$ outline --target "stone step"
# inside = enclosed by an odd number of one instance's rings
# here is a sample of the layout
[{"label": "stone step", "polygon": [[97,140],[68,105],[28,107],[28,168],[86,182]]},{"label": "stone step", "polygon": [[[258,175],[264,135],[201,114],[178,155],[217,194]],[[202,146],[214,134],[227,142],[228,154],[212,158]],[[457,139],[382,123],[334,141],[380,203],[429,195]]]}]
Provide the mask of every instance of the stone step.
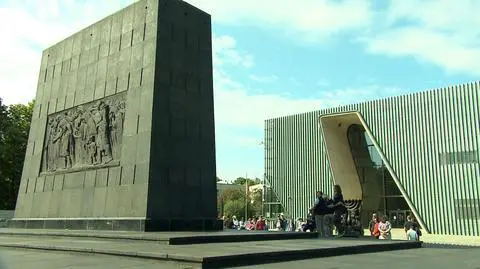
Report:
[{"label": "stone step", "polygon": [[127,244],[123,242],[97,239],[92,240],[76,238],[77,239],[44,237],[40,238],[0,236],[0,247],[30,249],[48,251],[59,251],[109,255],[143,259],[149,259],[173,262],[182,265],[188,264],[196,268],[220,268],[252,265],[308,259],[346,255],[418,248],[422,247],[422,242],[410,241],[353,239],[312,239],[254,242],[246,244],[232,243],[215,243],[195,245],[167,245],[149,241],[132,241]]}]

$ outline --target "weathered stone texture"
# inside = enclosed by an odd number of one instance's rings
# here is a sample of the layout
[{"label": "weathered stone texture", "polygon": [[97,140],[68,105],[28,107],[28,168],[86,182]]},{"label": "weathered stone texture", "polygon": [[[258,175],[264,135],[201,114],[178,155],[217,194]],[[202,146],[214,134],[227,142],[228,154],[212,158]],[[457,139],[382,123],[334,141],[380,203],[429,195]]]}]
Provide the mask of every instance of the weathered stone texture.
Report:
[{"label": "weathered stone texture", "polygon": [[[174,0],[142,0],[92,25],[45,50],[42,56],[35,104],[15,218],[143,218],[143,227],[148,230],[171,229],[174,222],[187,230],[196,220],[210,227],[216,218],[215,147],[213,105],[211,22],[209,15],[182,1]],[[87,135],[80,140],[79,121],[72,117],[65,121],[62,128],[52,127],[54,119],[60,120],[79,111],[86,115],[101,103],[107,103],[104,113],[114,110],[112,100],[121,98],[125,104],[123,125],[115,141],[121,141],[108,152],[99,152],[99,128],[108,128],[106,140],[112,141],[112,121],[106,120],[107,125],[95,125],[96,135]],[[57,151],[60,144],[52,144],[53,138],[64,142],[61,156]],[[109,159],[105,161],[94,158],[95,154]],[[96,118],[93,123],[102,122]]]}]

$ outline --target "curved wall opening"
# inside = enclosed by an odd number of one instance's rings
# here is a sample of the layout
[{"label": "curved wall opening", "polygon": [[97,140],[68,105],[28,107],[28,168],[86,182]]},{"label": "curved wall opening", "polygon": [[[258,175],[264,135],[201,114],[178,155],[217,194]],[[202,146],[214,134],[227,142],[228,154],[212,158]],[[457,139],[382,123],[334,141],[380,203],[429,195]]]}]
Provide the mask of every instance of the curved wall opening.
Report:
[{"label": "curved wall opening", "polygon": [[392,169],[383,155],[367,129],[365,123],[358,112],[349,112],[322,116],[320,122],[334,183],[341,185],[345,200],[361,200],[361,218],[363,225],[367,226],[371,218],[372,213],[386,214],[393,226],[402,227],[408,214],[413,213],[423,227],[425,226],[410,200],[405,198],[405,192],[397,179],[392,173]]},{"label": "curved wall opening", "polygon": [[355,163],[357,172],[363,193],[362,202],[361,218],[364,225],[367,226],[372,214],[374,213],[387,214],[393,227],[403,227],[406,220],[406,216],[410,214],[410,209],[408,205],[385,165],[373,143],[366,133],[365,128],[359,124],[351,124],[347,130],[347,138],[350,146],[352,157]]}]

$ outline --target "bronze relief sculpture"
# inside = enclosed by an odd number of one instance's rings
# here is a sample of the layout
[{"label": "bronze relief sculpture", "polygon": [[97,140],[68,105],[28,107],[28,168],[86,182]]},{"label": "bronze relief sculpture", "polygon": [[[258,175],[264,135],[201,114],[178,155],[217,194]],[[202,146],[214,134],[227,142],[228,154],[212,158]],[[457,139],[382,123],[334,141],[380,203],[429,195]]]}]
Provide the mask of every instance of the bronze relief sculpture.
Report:
[{"label": "bronze relief sculpture", "polygon": [[60,112],[48,116],[42,160],[42,165],[41,172],[52,173],[63,171],[80,170],[102,166],[118,165],[121,154],[121,147],[125,114],[125,93],[121,93],[116,95],[105,98],[101,100],[95,101]]}]

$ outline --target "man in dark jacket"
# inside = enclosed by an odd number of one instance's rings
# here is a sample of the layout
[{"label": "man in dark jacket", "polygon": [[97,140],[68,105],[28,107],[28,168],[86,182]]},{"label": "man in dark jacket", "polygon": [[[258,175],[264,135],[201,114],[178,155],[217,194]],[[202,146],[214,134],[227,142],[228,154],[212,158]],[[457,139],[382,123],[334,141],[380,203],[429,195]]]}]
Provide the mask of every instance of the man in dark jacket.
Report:
[{"label": "man in dark jacket", "polygon": [[324,214],[325,215],[327,207],[326,206],[326,202],[324,198],[323,197],[323,192],[317,190],[315,203],[314,206],[310,209],[312,210],[315,217],[315,224],[318,234],[319,238],[325,237]]}]

